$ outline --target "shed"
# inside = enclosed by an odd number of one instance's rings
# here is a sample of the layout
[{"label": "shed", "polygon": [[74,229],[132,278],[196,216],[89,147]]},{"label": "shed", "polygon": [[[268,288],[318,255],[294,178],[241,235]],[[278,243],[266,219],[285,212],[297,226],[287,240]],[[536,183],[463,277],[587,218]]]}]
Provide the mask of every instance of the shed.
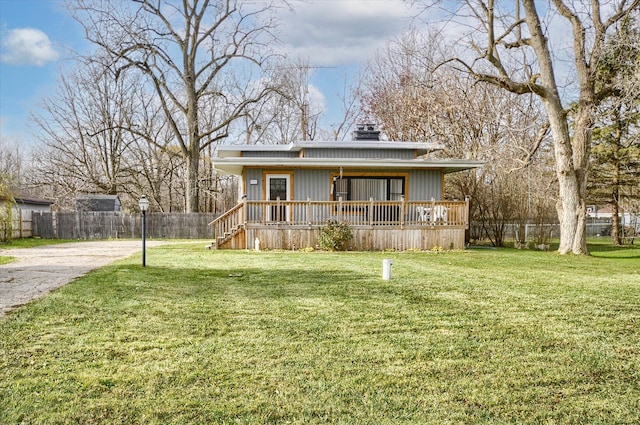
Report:
[{"label": "shed", "polygon": [[122,209],[120,200],[118,195],[85,194],[77,196],[76,201],[76,211],[85,211],[98,212],[102,211],[111,212],[118,212]]}]

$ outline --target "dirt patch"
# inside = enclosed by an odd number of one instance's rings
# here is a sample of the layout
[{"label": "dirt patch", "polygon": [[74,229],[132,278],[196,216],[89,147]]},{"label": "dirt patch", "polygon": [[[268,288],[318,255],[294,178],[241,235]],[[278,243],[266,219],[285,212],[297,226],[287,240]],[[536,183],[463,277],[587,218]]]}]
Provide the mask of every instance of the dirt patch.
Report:
[{"label": "dirt patch", "polygon": [[[0,266],[0,317],[5,315],[9,311],[27,303],[93,270],[106,265],[116,260],[128,257],[141,251],[141,241],[93,241],[50,245],[24,249],[0,250],[0,255],[16,257],[16,261]],[[159,241],[147,241],[147,247],[159,246],[165,242]]]}]

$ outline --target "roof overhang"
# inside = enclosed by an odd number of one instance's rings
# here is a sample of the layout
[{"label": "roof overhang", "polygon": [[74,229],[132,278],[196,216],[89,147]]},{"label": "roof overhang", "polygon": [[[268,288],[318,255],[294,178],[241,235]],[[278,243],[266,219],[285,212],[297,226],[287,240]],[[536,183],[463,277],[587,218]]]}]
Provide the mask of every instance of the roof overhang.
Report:
[{"label": "roof overhang", "polygon": [[245,167],[258,168],[302,168],[335,169],[345,168],[354,169],[379,169],[383,170],[406,169],[424,169],[443,170],[445,174],[481,167],[485,164],[481,161],[450,159],[416,159],[410,160],[388,159],[358,159],[336,158],[302,158],[298,157],[292,158],[248,157],[234,156],[230,157],[219,157],[214,160],[214,168],[220,172],[235,175],[241,175]]},{"label": "roof overhang", "polygon": [[415,150],[417,155],[424,155],[424,154],[444,149],[443,144],[414,142],[367,141],[347,141],[343,142],[331,141],[300,141],[284,145],[219,145],[217,148],[217,155],[219,158],[232,157],[238,157],[242,156],[242,152],[299,152],[305,149],[375,149],[388,150],[390,149]]},{"label": "roof overhang", "polygon": [[[27,195],[18,195],[13,198],[17,204],[28,205],[38,205],[49,206],[55,203],[53,201],[49,200],[35,197]],[[0,201],[6,201],[8,197],[4,196],[0,196]]]}]

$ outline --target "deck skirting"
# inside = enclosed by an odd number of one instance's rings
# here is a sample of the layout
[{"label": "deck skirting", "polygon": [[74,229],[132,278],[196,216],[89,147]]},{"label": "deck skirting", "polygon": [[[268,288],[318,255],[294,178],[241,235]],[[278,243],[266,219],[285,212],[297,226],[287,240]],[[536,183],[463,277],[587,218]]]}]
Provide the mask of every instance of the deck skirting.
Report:
[{"label": "deck skirting", "polygon": [[[453,249],[464,249],[465,237],[465,226],[438,226],[422,225],[420,226],[352,226],[353,237],[351,249],[356,251],[407,250],[411,249],[424,250],[430,250],[436,247],[440,247],[446,250]],[[317,248],[321,226],[299,226],[282,224],[264,225],[248,224],[245,229],[244,240],[245,247],[249,248],[253,247],[256,237],[260,242],[260,249],[284,249],[288,250],[301,249],[309,247]],[[234,246],[239,247],[243,244],[239,241]]]}]

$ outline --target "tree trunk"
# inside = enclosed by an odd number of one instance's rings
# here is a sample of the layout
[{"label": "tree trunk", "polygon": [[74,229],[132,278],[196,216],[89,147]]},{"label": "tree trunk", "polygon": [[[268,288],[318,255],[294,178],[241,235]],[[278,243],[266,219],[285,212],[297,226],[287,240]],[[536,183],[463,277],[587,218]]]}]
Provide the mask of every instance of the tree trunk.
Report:
[{"label": "tree trunk", "polygon": [[556,156],[558,181],[559,185],[559,193],[560,197],[557,204],[557,209],[560,226],[560,245],[558,251],[560,254],[575,253],[586,253],[584,252],[576,252],[573,246],[582,246],[580,238],[584,237],[584,231],[580,231],[580,225],[584,226],[586,222],[584,216],[580,214],[580,205],[584,203],[580,200],[577,180],[575,174],[571,171],[567,173],[562,166],[561,161],[568,162],[567,157],[560,157]]},{"label": "tree trunk", "polygon": [[196,150],[189,153],[186,163],[187,168],[186,197],[186,213],[199,212],[199,195],[198,188],[199,166],[199,151]]},{"label": "tree trunk", "polygon": [[621,245],[620,237],[619,232],[619,206],[618,202],[619,196],[618,189],[618,185],[617,166],[616,168],[616,172],[614,175],[614,180],[612,196],[612,204],[611,202],[612,210],[612,229],[611,231],[612,241],[614,245]]},{"label": "tree trunk", "polygon": [[575,254],[588,254],[586,239],[586,192],[588,176],[589,162],[592,140],[592,128],[594,124],[595,108],[595,103],[593,90],[589,87],[582,87],[581,92],[579,106],[575,114],[574,133],[571,140],[573,168],[576,176],[577,192],[579,201],[575,210],[577,218],[576,229],[576,236],[572,242],[571,252]]},{"label": "tree trunk", "polygon": [[543,99],[549,120],[554,143],[554,151],[559,188],[559,199],[556,206],[560,225],[560,245],[558,251],[561,255],[570,253],[581,254],[587,253],[586,244],[586,207],[582,193],[584,193],[584,185],[579,180],[574,161],[574,156],[572,144],[567,122],[566,113],[562,107],[559,98]]}]

